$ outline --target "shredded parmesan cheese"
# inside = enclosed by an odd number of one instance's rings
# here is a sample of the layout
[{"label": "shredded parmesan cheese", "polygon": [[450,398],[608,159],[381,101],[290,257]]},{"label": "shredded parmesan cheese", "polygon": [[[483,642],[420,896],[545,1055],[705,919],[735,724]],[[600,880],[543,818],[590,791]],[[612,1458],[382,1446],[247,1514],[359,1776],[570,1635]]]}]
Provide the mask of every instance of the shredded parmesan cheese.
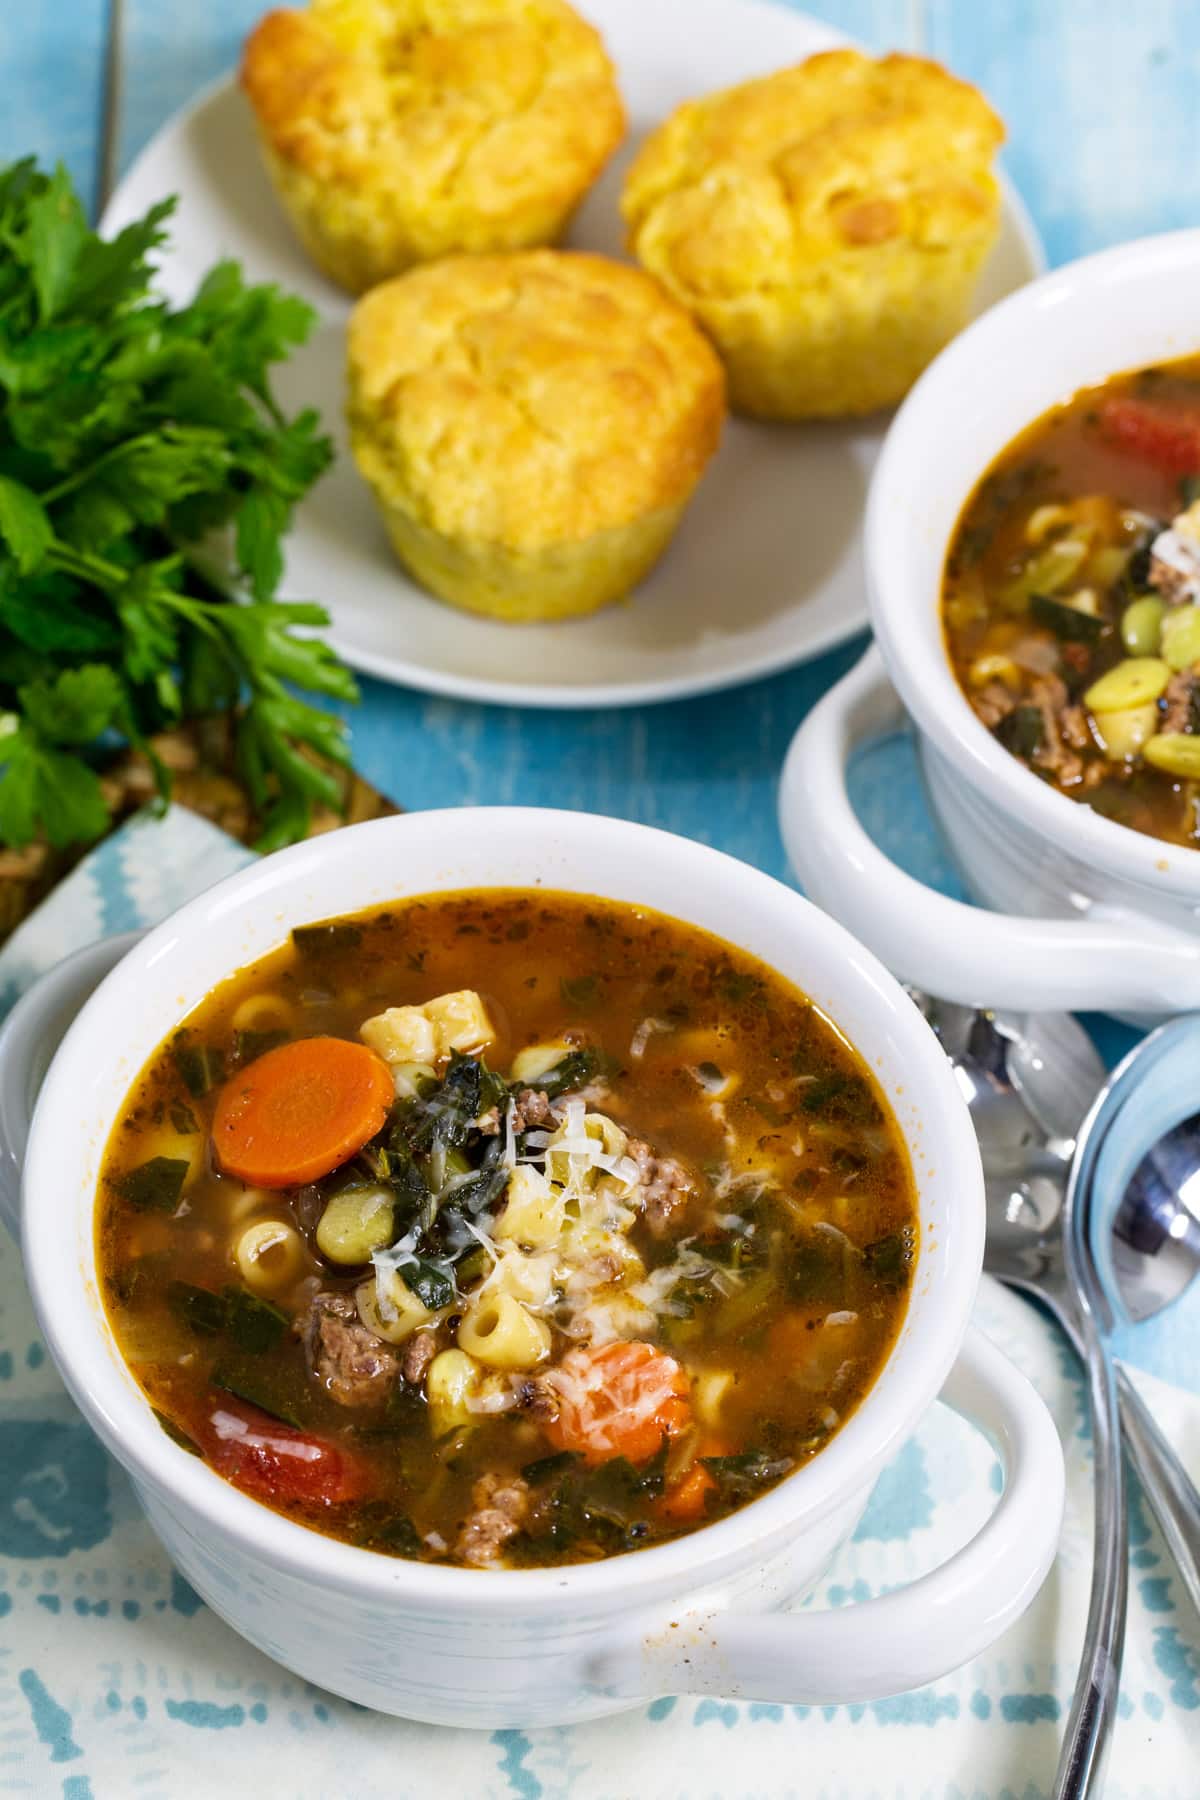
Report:
[{"label": "shredded parmesan cheese", "polygon": [[212,1415],[211,1421],[218,1438],[225,1442],[237,1442],[247,1449],[268,1449],[274,1453],[309,1462],[319,1460],[322,1454],[321,1446],[299,1438],[278,1436],[255,1432],[243,1419],[223,1410],[219,1410]]},{"label": "shredded parmesan cheese", "polygon": [[589,1418],[589,1444],[597,1454],[614,1454],[635,1428],[651,1422],[678,1390],[680,1366],[666,1354],[656,1357],[652,1363],[616,1372],[579,1351],[570,1351],[559,1365],[546,1371],[540,1380],[564,1402]]}]

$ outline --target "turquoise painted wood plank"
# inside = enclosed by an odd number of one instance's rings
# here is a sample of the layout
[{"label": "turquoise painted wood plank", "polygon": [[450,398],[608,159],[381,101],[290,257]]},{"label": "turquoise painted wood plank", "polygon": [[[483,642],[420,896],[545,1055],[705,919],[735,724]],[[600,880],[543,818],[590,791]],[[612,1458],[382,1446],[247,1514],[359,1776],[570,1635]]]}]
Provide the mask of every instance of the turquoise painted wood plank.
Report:
[{"label": "turquoise painted wood plank", "polygon": [[1008,0],[983,6],[968,0],[927,0],[928,49],[986,90],[1010,127],[1009,165],[1044,234],[1052,261],[1060,262],[1113,243],[1200,220],[1200,37],[1195,30],[1196,9],[1173,0],[1090,0],[1065,0],[1051,7],[1042,0]]},{"label": "turquoise painted wood plank", "polygon": [[0,155],[5,161],[33,153],[46,165],[64,161],[89,209],[93,202],[106,0],[7,0],[0,8]]}]

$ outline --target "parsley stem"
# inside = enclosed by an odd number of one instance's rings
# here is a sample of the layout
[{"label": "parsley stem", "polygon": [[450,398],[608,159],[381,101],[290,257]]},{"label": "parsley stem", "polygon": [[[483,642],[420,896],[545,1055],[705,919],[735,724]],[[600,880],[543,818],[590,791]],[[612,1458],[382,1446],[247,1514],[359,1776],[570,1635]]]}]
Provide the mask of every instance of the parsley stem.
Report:
[{"label": "parsley stem", "polygon": [[153,434],[144,434],[116,445],[89,464],[65,478],[53,487],[38,494],[42,505],[48,507],[92,481],[97,474],[126,458],[131,454],[155,447],[158,440]]}]

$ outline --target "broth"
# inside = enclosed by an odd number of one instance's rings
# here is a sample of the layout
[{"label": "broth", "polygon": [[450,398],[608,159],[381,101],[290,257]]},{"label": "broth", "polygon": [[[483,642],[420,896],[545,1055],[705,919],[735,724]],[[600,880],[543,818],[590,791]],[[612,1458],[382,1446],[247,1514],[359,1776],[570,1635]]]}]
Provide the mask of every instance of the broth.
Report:
[{"label": "broth", "polygon": [[943,623],[953,669],[972,708],[1003,745],[1044,781],[1115,822],[1180,845],[1200,843],[1200,359],[1194,357],[1125,375],[1080,393],[1033,424],[993,465],[967,503],[950,547],[944,576]]},{"label": "broth", "polygon": [[[482,1568],[586,1560],[666,1540],[741,1506],[818,1452],[872,1386],[904,1316],[917,1241],[914,1192],[904,1144],[884,1099],[861,1061],[818,1009],[765,965],[693,928],[641,909],[560,894],[492,891],[434,897],[307,929],[216,989],[148,1062],[106,1150],[96,1222],[103,1293],[119,1346],[166,1430],[250,1493],[307,1525],[379,1551]],[[337,1117],[339,1167],[310,1166],[327,1114]],[[336,1098],[343,1065],[357,1072],[350,1111]],[[382,1067],[381,1113],[369,1111]]]}]

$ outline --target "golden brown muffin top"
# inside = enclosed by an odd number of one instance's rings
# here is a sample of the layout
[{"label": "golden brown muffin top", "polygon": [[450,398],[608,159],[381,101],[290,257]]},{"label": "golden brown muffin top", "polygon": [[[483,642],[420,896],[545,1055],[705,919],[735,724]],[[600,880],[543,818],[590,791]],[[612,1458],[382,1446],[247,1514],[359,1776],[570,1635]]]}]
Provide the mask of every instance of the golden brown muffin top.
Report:
[{"label": "golden brown muffin top", "polygon": [[685,498],[718,443],[724,408],[724,375],[713,348],[683,309],[643,272],[597,255],[540,250],[502,255],[448,259],[384,283],[358,302],[349,327],[350,415],[356,458],[385,501],[393,496],[439,532],[520,549],[579,540]]},{"label": "golden brown muffin top", "polygon": [[957,242],[993,228],[998,192],[989,165],[1005,133],[1002,123],[977,90],[930,61],[895,53],[875,62],[850,49],[819,54],[797,66],[682,105],[647,139],[629,171],[621,203],[633,247],[651,266],[669,268],[679,285],[701,295],[805,281],[818,263],[902,242],[926,248]]},{"label": "golden brown muffin top", "polygon": [[262,18],[245,45],[241,78],[265,136],[277,154],[322,182],[354,188],[390,189],[397,197],[434,202],[452,192],[482,212],[503,211],[523,186],[554,187],[557,170],[574,186],[580,166],[594,173],[621,137],[625,122],[612,68],[599,34],[562,0],[311,0],[307,11],[278,10]]}]

